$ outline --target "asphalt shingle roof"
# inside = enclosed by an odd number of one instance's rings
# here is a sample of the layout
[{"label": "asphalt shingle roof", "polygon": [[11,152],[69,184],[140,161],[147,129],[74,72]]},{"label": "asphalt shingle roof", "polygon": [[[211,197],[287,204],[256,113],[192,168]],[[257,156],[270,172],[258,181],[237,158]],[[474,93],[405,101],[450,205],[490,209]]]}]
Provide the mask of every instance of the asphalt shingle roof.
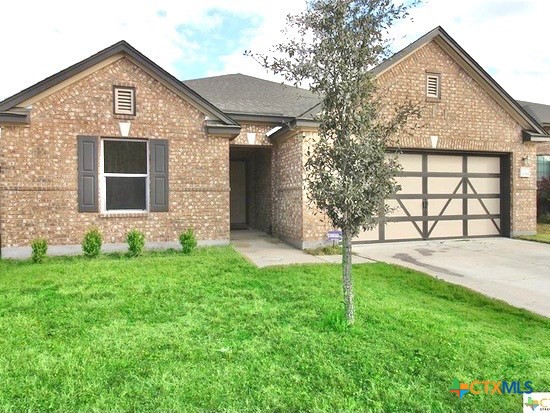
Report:
[{"label": "asphalt shingle roof", "polygon": [[308,90],[237,73],[183,81],[184,84],[226,113],[241,114],[251,114],[290,117],[299,117],[311,109],[320,102],[320,97]]},{"label": "asphalt shingle roof", "polygon": [[534,118],[538,122],[542,124],[550,124],[550,105],[543,104],[523,101],[516,100],[522,106],[524,110]]}]

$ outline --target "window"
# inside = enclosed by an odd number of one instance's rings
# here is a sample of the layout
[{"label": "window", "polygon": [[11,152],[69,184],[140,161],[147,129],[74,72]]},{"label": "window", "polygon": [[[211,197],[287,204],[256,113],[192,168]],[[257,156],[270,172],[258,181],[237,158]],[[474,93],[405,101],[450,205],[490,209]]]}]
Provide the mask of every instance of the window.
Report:
[{"label": "window", "polygon": [[115,86],[113,90],[114,90],[114,113],[124,115],[135,115],[136,111],[135,92],[135,88],[129,87],[123,87]]},{"label": "window", "polygon": [[148,176],[149,172],[148,165],[148,145],[147,141],[103,139],[102,144],[102,169],[101,174],[103,211],[148,211]]},{"label": "window", "polygon": [[439,99],[440,97],[440,75],[438,74],[427,74],[426,79],[426,95],[428,98],[432,98]]},{"label": "window", "polygon": [[545,178],[550,178],[550,155],[540,155],[538,156],[537,157],[537,177],[539,180]]}]

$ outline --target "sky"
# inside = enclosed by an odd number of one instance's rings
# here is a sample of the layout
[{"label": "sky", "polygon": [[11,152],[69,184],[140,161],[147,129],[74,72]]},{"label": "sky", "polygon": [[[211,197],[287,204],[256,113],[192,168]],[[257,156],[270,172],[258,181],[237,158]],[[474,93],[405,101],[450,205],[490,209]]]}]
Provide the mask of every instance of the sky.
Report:
[{"label": "sky", "polygon": [[[285,15],[297,13],[306,7],[302,0],[153,0],[96,0],[88,2],[46,0],[4,1],[0,10],[0,100],[5,98],[123,39],[127,41],[166,70],[182,80],[231,73],[241,73],[278,81],[251,58],[243,56],[243,51],[268,52],[270,46],[282,40],[281,29],[285,26]],[[516,99],[550,104],[550,53],[548,29],[550,0],[515,1],[453,0],[426,0],[412,11],[408,19],[395,24],[388,35],[396,52],[439,24],[510,94]]]}]

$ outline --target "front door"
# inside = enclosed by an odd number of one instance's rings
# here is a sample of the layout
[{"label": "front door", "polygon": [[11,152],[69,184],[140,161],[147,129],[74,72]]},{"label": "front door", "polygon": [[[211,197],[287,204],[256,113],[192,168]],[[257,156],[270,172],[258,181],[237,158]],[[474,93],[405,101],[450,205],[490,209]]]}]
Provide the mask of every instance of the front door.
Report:
[{"label": "front door", "polygon": [[246,226],[247,222],[246,197],[246,161],[230,161],[230,223],[232,228],[236,228]]}]

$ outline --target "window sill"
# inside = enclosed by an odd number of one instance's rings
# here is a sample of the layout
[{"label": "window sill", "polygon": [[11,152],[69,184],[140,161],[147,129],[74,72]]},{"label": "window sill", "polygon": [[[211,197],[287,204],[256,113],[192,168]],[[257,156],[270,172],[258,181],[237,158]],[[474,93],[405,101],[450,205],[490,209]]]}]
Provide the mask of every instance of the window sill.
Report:
[{"label": "window sill", "polygon": [[149,211],[135,211],[131,212],[102,212],[99,214],[100,218],[143,218],[148,216],[149,215]]}]

